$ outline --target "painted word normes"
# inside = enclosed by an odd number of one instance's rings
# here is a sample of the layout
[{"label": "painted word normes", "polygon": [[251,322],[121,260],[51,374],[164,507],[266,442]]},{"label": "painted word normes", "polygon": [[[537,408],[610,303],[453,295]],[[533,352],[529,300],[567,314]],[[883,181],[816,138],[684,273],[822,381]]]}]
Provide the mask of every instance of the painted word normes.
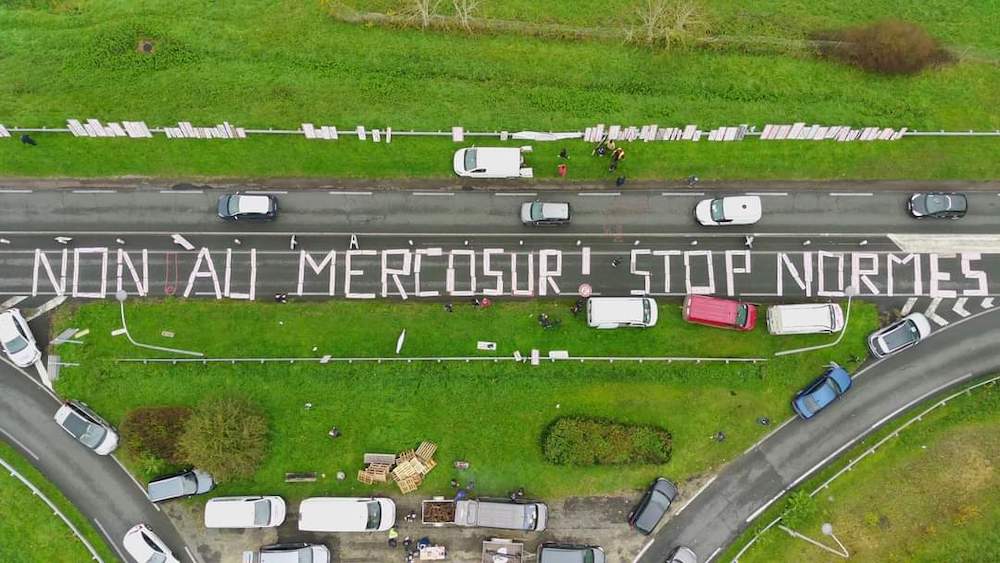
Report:
[{"label": "painted word normes", "polygon": [[[254,249],[199,250],[187,253],[95,247],[59,251],[35,250],[31,293],[48,292],[80,298],[106,298],[121,290],[146,297],[150,292],[150,267],[175,275],[176,284],[163,281],[163,292],[254,300],[259,285],[298,295],[335,296],[358,299],[488,295],[549,296],[569,293],[575,295],[579,283],[593,283],[597,292],[606,289],[637,295],[680,295],[691,293],[760,296],[840,297],[850,285],[862,296],[925,296],[946,298],[991,295],[985,262],[994,260],[1000,267],[1000,256],[969,253],[943,255],[872,252],[775,252],[632,249],[615,261],[616,253],[593,253],[601,271],[591,277],[592,254],[589,246],[572,250],[507,251],[501,248],[448,250],[440,248],[259,253]],[[115,291],[109,291],[109,269],[113,260],[115,271],[112,277]],[[194,263],[181,276],[181,261]],[[268,279],[258,280],[258,266]],[[154,280],[166,280],[166,275],[155,275]],[[244,291],[233,291],[238,284]]]}]

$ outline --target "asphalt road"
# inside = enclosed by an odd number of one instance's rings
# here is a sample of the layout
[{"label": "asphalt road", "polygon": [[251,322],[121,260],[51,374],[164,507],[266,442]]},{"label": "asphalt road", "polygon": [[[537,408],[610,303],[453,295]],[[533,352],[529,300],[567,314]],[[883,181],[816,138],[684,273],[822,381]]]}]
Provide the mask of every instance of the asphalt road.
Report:
[{"label": "asphalt road", "polygon": [[75,441],[51,419],[61,402],[29,376],[3,359],[0,368],[0,438],[18,450],[68,498],[105,538],[123,561],[132,561],[124,555],[121,541],[126,531],[138,522],[145,522],[162,538],[181,561],[195,562],[170,520],[147,499],[144,489],[110,456],[97,456]]},{"label": "asphalt road", "polygon": [[676,545],[688,545],[704,562],[713,557],[753,523],[753,519],[787,490],[806,479],[866,435],[919,402],[977,377],[1000,371],[1000,356],[996,352],[996,345],[1000,340],[1000,312],[994,309],[938,331],[914,348],[871,364],[855,374],[855,384],[845,396],[808,422],[794,419],[724,468],[717,478],[659,530],[640,562],[661,563]]}]

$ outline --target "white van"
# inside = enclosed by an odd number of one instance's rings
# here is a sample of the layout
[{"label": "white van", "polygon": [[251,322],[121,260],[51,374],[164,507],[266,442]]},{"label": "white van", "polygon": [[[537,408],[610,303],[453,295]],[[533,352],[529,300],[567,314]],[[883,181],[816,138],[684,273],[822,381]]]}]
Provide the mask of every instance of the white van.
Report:
[{"label": "white van", "polygon": [[206,528],[257,528],[276,527],[284,522],[286,514],[286,504],[280,496],[243,496],[241,497],[219,497],[211,499],[206,503],[204,519]]},{"label": "white van", "polygon": [[775,335],[809,334],[822,333],[835,333],[841,331],[844,326],[844,317],[842,309],[838,304],[828,303],[817,303],[813,304],[778,305],[767,308],[767,324],[770,334]]},{"label": "white van", "polygon": [[622,327],[651,327],[656,324],[658,315],[657,305],[654,299],[646,297],[590,297],[587,302],[587,318],[588,326],[600,329],[610,329]]},{"label": "white van", "polygon": [[386,531],[395,526],[396,508],[393,500],[385,498],[323,497],[314,497],[303,500],[299,506],[299,530],[321,532],[363,532]]}]

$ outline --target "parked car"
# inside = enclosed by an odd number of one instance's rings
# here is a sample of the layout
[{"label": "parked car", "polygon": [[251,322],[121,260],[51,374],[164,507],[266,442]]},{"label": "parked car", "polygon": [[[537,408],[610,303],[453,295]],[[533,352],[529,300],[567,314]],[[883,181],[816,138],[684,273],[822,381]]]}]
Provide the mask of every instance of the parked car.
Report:
[{"label": "parked car", "polygon": [[629,525],[645,535],[650,534],[656,527],[678,494],[676,486],[670,481],[662,477],[656,479],[644,495],[637,506],[630,514],[628,518]]},{"label": "parked car", "polygon": [[548,506],[543,503],[531,501],[513,502],[506,500],[470,500],[448,499],[441,497],[421,501],[422,524],[438,527],[444,526],[479,527],[534,532],[544,531],[547,525]]},{"label": "parked car", "polygon": [[748,225],[756,223],[762,218],[762,205],[760,196],[730,196],[718,198],[706,199],[699,202],[694,210],[697,221],[702,225],[709,226],[727,226]]},{"label": "parked car", "polygon": [[265,194],[245,194],[237,192],[237,193],[220,196],[218,203],[218,216],[224,220],[233,221],[243,220],[248,221],[270,221],[276,219],[278,212],[278,201],[276,196]]},{"label": "parked car", "polygon": [[286,515],[286,503],[280,496],[238,496],[236,497],[217,497],[210,500],[206,503],[204,515],[204,523],[207,528],[265,528],[278,526],[284,522]]},{"label": "parked car", "polygon": [[494,179],[532,177],[534,171],[530,168],[523,168],[523,153],[532,151],[530,146],[523,147],[471,147],[460,149],[455,153],[453,160],[454,171],[458,176],[465,177]]},{"label": "parked car", "polygon": [[63,404],[54,415],[55,422],[76,440],[99,455],[108,455],[116,449],[119,441],[118,435],[111,425],[92,410],[85,403],[71,400]]},{"label": "parked car", "polygon": [[9,309],[0,313],[0,344],[4,352],[13,363],[20,367],[27,367],[32,365],[40,359],[41,354],[27,322],[18,309]]},{"label": "parked car", "polygon": [[537,555],[538,559],[538,563],[605,563],[605,554],[602,548],[597,546],[561,545],[550,543],[546,543],[539,546]]},{"label": "parked car", "polygon": [[683,303],[682,316],[685,321],[706,326],[744,331],[751,331],[755,326],[757,315],[757,309],[754,305],[740,301],[703,295],[687,295]]},{"label": "parked car", "polygon": [[852,384],[852,380],[848,372],[839,366],[834,365],[827,369],[823,374],[797,393],[792,402],[793,409],[802,419],[809,419],[849,390]]},{"label": "parked car", "polygon": [[145,524],[141,523],[136,525],[127,531],[122,541],[122,545],[127,553],[138,563],[179,563],[165,543]]},{"label": "parked car", "polygon": [[927,192],[913,194],[907,202],[907,207],[912,216],[918,218],[929,217],[933,218],[956,219],[964,217],[968,209],[968,201],[966,195],[959,193]]},{"label": "parked car", "polygon": [[566,225],[570,223],[571,208],[569,203],[561,202],[554,202],[546,203],[539,201],[523,203],[521,207],[521,220],[524,225],[531,226],[553,226]]},{"label": "parked car", "polygon": [[601,329],[610,329],[622,327],[639,327],[646,328],[655,326],[658,318],[658,310],[656,301],[652,298],[646,297],[592,297],[587,300],[587,322],[589,327]]},{"label": "parked car", "polygon": [[771,335],[809,334],[822,333],[835,333],[841,331],[844,325],[844,315],[840,305],[831,303],[815,303],[811,304],[777,305],[767,308],[767,326]]},{"label": "parked car", "polygon": [[883,357],[910,347],[916,344],[931,333],[931,327],[926,317],[920,313],[912,313],[898,321],[871,334],[868,339],[869,348],[874,356]]},{"label": "parked car", "polygon": [[666,563],[698,563],[696,554],[689,548],[685,546],[678,546],[669,554]]},{"label": "parked car", "polygon": [[303,500],[299,507],[299,530],[325,532],[362,532],[387,531],[395,525],[396,509],[394,501],[386,498],[322,497],[314,497]]},{"label": "parked car", "polygon": [[261,547],[255,563],[330,563],[330,551],[325,545],[305,543],[284,543]]},{"label": "parked car", "polygon": [[153,503],[207,493],[213,489],[215,484],[211,475],[197,469],[189,469],[189,470],[151,480],[147,486],[147,495]]}]

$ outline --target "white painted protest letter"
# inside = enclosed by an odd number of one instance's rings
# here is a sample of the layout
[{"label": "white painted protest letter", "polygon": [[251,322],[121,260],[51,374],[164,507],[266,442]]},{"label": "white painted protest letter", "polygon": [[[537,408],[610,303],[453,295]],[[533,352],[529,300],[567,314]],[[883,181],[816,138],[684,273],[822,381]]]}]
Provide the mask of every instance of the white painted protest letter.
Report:
[{"label": "white painted protest letter", "polygon": [[930,266],[929,295],[934,298],[953,298],[957,296],[956,290],[945,290],[940,288],[940,282],[947,282],[951,280],[950,273],[940,271],[939,255],[935,253],[929,255]]},{"label": "white painted protest letter", "polygon": [[631,251],[630,264],[630,274],[635,275],[642,276],[643,280],[643,290],[638,290],[634,289],[629,292],[633,295],[649,295],[651,291],[651,274],[649,271],[639,270],[637,266],[638,256],[641,255],[650,255],[651,251],[647,249],[634,249]]},{"label": "white painted protest letter", "polygon": [[[187,285],[183,294],[185,298],[189,297],[194,283],[197,278],[211,278],[216,299],[222,300],[222,293],[220,284],[209,249],[203,246],[199,252],[194,266],[189,277]],[[207,271],[202,272],[201,268],[203,261],[206,265]]]},{"label": "white painted protest letter", "polygon": [[[749,250],[737,251],[728,250],[725,254],[726,279],[728,296],[735,296],[735,291],[734,274],[747,274],[751,273],[751,253]],[[733,260],[734,256],[743,256],[743,262],[742,266],[736,267]]]},{"label": "white painted protest letter", "polygon": [[[539,267],[538,290],[539,297],[547,295],[548,286],[551,287],[555,295],[559,295],[561,291],[553,278],[561,276],[562,266],[562,251],[551,249],[544,249],[539,251]],[[555,257],[555,267],[550,269],[549,262],[549,257]]]},{"label": "white painted protest letter", "polygon": [[[412,257],[411,252],[407,249],[382,250],[381,261],[381,293],[382,297],[388,297],[388,278],[391,277],[399,295],[404,300],[409,298],[399,278],[400,275],[407,276],[411,276],[411,267]],[[397,268],[392,268],[388,266],[390,256],[402,256],[402,265]]]},{"label": "white painted protest letter", "polygon": [[[448,262],[448,266],[446,274],[446,290],[449,295],[460,297],[475,296],[476,288],[476,259],[474,250],[458,249],[449,251]],[[467,256],[469,260],[469,266],[470,290],[455,290],[455,256]]]},{"label": "white painted protest letter", "polygon": [[895,296],[894,269],[894,263],[903,266],[912,262],[913,280],[913,295],[922,295],[922,279],[921,256],[918,254],[907,254],[904,258],[899,258],[894,254],[889,253],[886,260],[887,266],[887,281],[886,292],[888,296]]},{"label": "white painted protest letter", "polygon": [[503,249],[495,248],[488,248],[483,250],[483,271],[485,278],[494,277],[496,280],[495,286],[491,288],[483,288],[483,294],[489,296],[498,296],[503,294],[504,289],[503,272],[499,270],[492,269],[492,256],[503,254]]},{"label": "white painted protest letter", "polygon": [[663,256],[664,280],[664,293],[670,293],[671,289],[671,270],[670,257],[680,255],[682,251],[674,250],[666,250],[664,251],[658,250],[653,252],[654,256]]},{"label": "white painted protest letter", "polygon": [[224,296],[228,298],[244,300],[255,300],[256,271],[256,249],[251,249],[250,256],[249,286],[247,293],[233,292],[231,288],[232,274],[232,249],[227,248],[226,259],[226,266],[224,276]]},{"label": "white painted protest letter", "polygon": [[68,254],[67,248],[62,250],[61,274],[59,281],[57,281],[48,258],[40,249],[36,249],[33,272],[32,296],[38,296],[38,289],[39,267],[43,267],[49,281],[53,287],[57,296],[61,296],[65,295],[67,276]]},{"label": "white painted protest letter", "polygon": [[304,250],[300,250],[300,256],[298,274],[297,293],[299,296],[303,295],[305,268],[307,264],[315,275],[320,275],[323,269],[329,266],[328,296],[333,296],[335,292],[335,281],[336,251],[331,249],[318,265],[310,254]]},{"label": "white painted protest letter", "polygon": [[585,276],[589,276],[591,273],[591,249],[588,245],[588,247],[582,247],[581,252],[581,275]]},{"label": "white painted protest letter", "polygon": [[971,261],[978,261],[982,258],[980,253],[962,253],[961,258],[961,266],[962,272],[966,279],[976,280],[977,284],[977,289],[969,290],[963,290],[963,296],[984,296],[988,295],[988,286],[987,275],[984,271],[978,270],[972,270]]},{"label": "white painted protest letter", "polygon": [[527,255],[528,262],[527,289],[518,289],[517,259],[517,253],[511,253],[511,282],[512,294],[515,296],[532,296],[534,292],[534,254],[530,252]]},{"label": "white painted protest letter", "polygon": [[345,253],[345,281],[344,285],[345,297],[351,299],[375,299],[376,293],[355,293],[351,291],[351,282],[353,277],[364,275],[364,271],[352,269],[352,258],[355,256],[374,256],[378,253],[374,250],[347,250]]},{"label": "white painted protest letter", "polygon": [[[852,253],[852,261],[851,284],[857,290],[859,295],[862,294],[862,288],[860,284],[863,283],[868,288],[871,295],[879,295],[879,291],[877,287],[868,276],[877,276],[879,271],[879,260],[877,254],[869,253]],[[862,260],[866,260],[870,263],[869,267],[862,267]]]},{"label": "white painted protest letter", "polygon": [[[73,277],[71,295],[75,298],[83,298],[104,299],[107,295],[107,283],[108,247],[98,247],[96,248],[75,248],[73,252]],[[101,259],[100,282],[100,290],[97,292],[81,292],[79,289],[79,280],[81,255],[89,255],[99,255]]]},{"label": "white painted protest letter", "polygon": [[[833,253],[825,251],[818,251],[817,256],[817,296],[824,297],[844,297],[845,277],[844,273],[845,257],[843,253]],[[837,290],[826,290],[825,271],[826,273],[825,258],[837,258]]]},{"label": "white painted protest letter", "polygon": [[413,266],[414,286],[414,294],[418,297],[435,297],[439,295],[439,292],[435,290],[422,290],[420,278],[423,257],[428,256],[441,257],[443,253],[441,248],[429,248],[425,249],[416,249]]},{"label": "white painted protest letter", "polygon": [[778,295],[784,295],[784,284],[783,286],[784,273],[787,271],[799,288],[804,291],[807,298],[812,296],[812,252],[803,252],[802,275],[792,262],[787,253],[778,253],[777,258],[777,266],[776,291]]},{"label": "white painted protest letter", "polygon": [[[686,294],[711,294],[715,293],[715,285],[712,251],[684,251],[685,281]],[[705,258],[707,271],[707,285],[693,285],[691,279],[691,256],[697,257],[701,256]]]},{"label": "white painted protest letter", "polygon": [[142,276],[141,279],[128,252],[122,249],[117,249],[117,276],[116,293],[124,291],[123,276],[124,268],[127,267],[130,275],[136,287],[137,293],[140,297],[144,297],[148,295],[149,285],[149,276],[148,253],[147,249],[142,249]]}]

